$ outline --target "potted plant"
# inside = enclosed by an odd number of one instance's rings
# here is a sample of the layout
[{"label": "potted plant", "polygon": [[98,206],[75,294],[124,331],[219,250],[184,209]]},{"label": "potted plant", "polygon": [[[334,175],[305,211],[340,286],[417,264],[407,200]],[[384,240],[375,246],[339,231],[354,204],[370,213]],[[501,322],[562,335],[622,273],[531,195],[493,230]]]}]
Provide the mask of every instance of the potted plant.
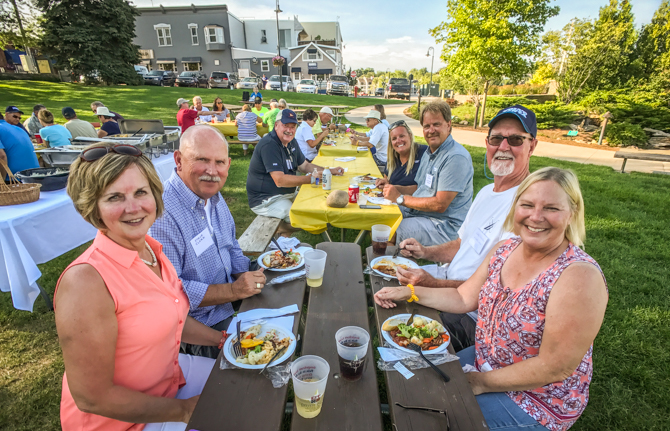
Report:
[{"label": "potted plant", "polygon": [[272,62],[275,67],[279,67],[283,66],[285,62],[285,58],[281,56],[276,56],[272,58]]}]

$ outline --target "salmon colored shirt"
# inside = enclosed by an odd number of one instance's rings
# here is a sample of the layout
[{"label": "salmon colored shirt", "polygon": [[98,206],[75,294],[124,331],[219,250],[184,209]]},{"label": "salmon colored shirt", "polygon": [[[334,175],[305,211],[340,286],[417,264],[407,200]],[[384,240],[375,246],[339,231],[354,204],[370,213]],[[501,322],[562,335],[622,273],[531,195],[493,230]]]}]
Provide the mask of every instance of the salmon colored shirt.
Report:
[{"label": "salmon colored shirt", "polygon": [[[114,302],[118,328],[114,365],[114,384],[157,397],[174,398],[179,388],[186,383],[178,361],[180,339],[189,308],[188,300],[173,266],[163,253],[161,244],[147,235],[146,241],[153,250],[161,268],[162,280],[140,259],[138,253],[118,245],[99,231],[93,244],[67,268],[85,263],[94,267],[101,276]],[[129,423],[79,411],[70,392],[66,373],[63,378],[61,409],[61,424],[64,431],[82,431],[103,430],[107,431],[142,430],[145,425]]]}]

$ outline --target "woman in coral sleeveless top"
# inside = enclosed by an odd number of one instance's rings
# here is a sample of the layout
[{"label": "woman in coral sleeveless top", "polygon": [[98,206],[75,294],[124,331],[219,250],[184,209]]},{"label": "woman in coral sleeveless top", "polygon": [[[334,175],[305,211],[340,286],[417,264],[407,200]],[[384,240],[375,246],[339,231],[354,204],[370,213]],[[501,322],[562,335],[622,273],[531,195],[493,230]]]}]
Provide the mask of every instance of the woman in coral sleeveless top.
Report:
[{"label": "woman in coral sleeveless top", "polygon": [[188,317],[189,302],[174,268],[163,252],[161,244],[147,236],[147,231],[163,210],[161,182],[151,162],[134,146],[93,144],[71,166],[67,190],[78,212],[99,231],[92,245],[63,272],[55,292],[56,323],[65,366],[61,405],[61,422],[63,430],[184,430],[215,360],[179,354],[180,341],[204,345],[220,345],[222,334]]},{"label": "woman in coral sleeveless top", "polygon": [[[518,188],[512,208],[505,222],[505,228],[518,236],[497,245],[470,279],[456,289],[437,289],[414,287],[422,305],[453,313],[463,313],[479,309],[475,346],[459,351],[461,363],[473,365],[477,371],[468,373],[468,379],[490,429],[563,431],[571,427],[586,408],[593,368],[592,359],[593,342],[602,324],[608,297],[604,275],[595,260],[581,250],[585,236],[583,201],[576,176],[570,171],[550,167],[539,170],[527,177]],[[396,306],[394,301],[410,299],[411,291],[405,286],[381,289],[375,296],[376,303],[387,308]]]}]

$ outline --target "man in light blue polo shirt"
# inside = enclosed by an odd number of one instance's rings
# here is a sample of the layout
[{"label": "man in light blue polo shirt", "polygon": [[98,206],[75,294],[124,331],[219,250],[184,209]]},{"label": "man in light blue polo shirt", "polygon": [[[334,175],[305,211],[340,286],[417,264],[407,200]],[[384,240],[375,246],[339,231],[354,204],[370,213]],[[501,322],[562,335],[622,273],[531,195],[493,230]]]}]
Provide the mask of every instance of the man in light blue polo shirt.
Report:
[{"label": "man in light blue polo shirt", "polygon": [[429,148],[422,157],[415,181],[417,185],[409,186],[395,186],[385,183],[383,191],[385,198],[397,203],[403,215],[403,220],[397,230],[396,245],[408,238],[414,238],[423,245],[438,245],[458,238],[458,231],[471,205],[473,196],[473,169],[471,157],[467,150],[452,138],[451,111],[449,105],[443,102],[434,102],[427,105],[422,111],[420,119]]},{"label": "man in light blue polo shirt", "polygon": [[[39,164],[31,141],[28,134],[22,129],[7,123],[4,119],[2,114],[0,114],[0,159],[3,159],[8,165],[13,174],[24,169],[38,168]],[[0,172],[4,178],[4,172]]]}]

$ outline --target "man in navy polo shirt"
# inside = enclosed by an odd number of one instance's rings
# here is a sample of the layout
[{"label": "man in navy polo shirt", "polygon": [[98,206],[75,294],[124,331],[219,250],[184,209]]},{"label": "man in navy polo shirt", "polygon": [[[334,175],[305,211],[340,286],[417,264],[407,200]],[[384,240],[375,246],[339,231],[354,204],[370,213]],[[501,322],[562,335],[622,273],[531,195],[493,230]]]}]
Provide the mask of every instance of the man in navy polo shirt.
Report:
[{"label": "man in navy polo shirt", "polygon": [[[263,137],[256,146],[250,162],[246,186],[250,208],[256,214],[270,217],[279,218],[290,225],[289,213],[294,199],[297,194],[297,186],[311,183],[311,175],[316,168],[319,178],[324,168],[307,161],[300,149],[295,137],[297,122],[295,111],[284,109],[276,121],[274,130]],[[342,167],[330,168],[332,175],[341,175],[345,172]],[[284,225],[279,228],[280,233],[289,231],[289,226]],[[297,176],[298,171],[308,175]]]},{"label": "man in navy polo shirt", "polygon": [[[0,114],[0,159],[3,159],[8,165],[10,170],[14,173],[25,169],[38,168],[39,164],[31,141],[28,134],[24,130],[6,122],[2,114]],[[0,173],[4,179],[5,174],[0,167]]]}]

